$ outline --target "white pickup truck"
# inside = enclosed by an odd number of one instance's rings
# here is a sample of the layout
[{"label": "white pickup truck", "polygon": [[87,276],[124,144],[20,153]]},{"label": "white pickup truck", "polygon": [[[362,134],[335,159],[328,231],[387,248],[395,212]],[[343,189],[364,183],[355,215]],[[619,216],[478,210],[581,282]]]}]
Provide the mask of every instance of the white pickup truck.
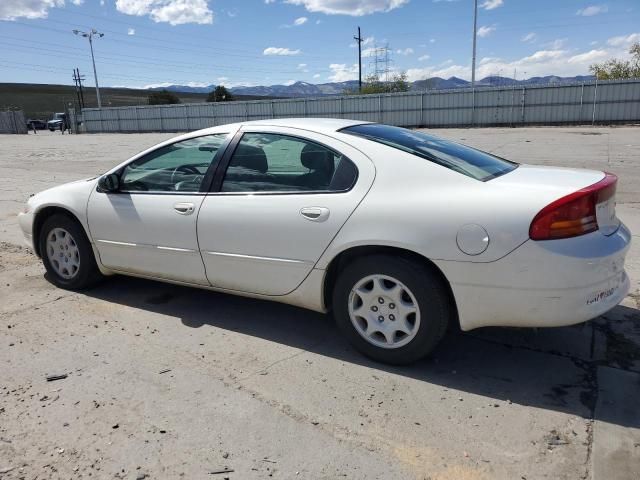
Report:
[{"label": "white pickup truck", "polygon": [[60,126],[64,121],[66,130],[69,126],[66,113],[54,113],[53,119],[49,120],[47,123],[47,128],[51,131],[59,130]]}]

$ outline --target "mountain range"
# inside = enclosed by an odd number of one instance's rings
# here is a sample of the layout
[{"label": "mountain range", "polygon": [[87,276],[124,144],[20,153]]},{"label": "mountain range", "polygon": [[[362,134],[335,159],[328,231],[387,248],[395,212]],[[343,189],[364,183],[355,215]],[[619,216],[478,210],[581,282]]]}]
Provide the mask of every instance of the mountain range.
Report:
[{"label": "mountain range", "polygon": [[[353,91],[358,88],[358,81],[351,81],[314,84],[300,81],[287,85],[255,86],[240,86],[229,88],[231,93],[237,95],[265,96],[272,97],[314,97],[343,94],[346,90]],[[556,76],[534,77],[521,80],[498,76],[489,76],[476,81],[476,87],[485,87],[527,85],[553,85],[575,83],[595,80],[593,76],[560,77]],[[452,89],[470,87],[470,82],[460,78],[452,77],[445,79],[438,77],[434,77],[425,80],[421,80],[410,83],[410,90],[415,91]],[[212,84],[204,87],[195,87],[183,85],[173,85],[151,88],[151,90],[165,90],[184,93],[208,93],[217,86]]]}]

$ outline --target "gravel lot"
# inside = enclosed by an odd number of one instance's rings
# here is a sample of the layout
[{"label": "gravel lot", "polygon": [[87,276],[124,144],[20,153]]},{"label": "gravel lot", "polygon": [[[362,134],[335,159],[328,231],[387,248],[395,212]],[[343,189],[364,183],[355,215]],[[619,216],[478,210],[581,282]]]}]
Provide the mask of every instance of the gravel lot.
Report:
[{"label": "gravel lot", "polygon": [[[44,279],[41,263],[22,244],[16,217],[28,195],[60,183],[95,175],[172,134],[63,135],[46,132],[21,136],[0,136],[0,475],[1,479],[127,478],[249,479],[253,478],[356,479],[637,479],[640,471],[640,199],[640,128],[574,128],[440,130],[436,133],[521,162],[595,168],[619,174],[618,213],[636,235],[627,262],[633,289],[621,306],[589,324],[557,329],[482,329],[467,333],[451,332],[433,357],[410,367],[388,367],[365,360],[344,342],[328,317],[292,307],[124,277],[114,277],[91,291],[79,294],[56,289]],[[68,373],[68,378],[47,383],[46,375]]]}]

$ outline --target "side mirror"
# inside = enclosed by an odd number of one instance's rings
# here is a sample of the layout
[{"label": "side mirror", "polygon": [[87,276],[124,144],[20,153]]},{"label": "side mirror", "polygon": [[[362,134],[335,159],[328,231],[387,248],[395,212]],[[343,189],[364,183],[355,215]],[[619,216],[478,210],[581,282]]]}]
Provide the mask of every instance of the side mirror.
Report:
[{"label": "side mirror", "polygon": [[115,173],[111,173],[103,176],[98,180],[98,187],[102,192],[113,193],[120,191],[120,179],[119,175]]}]

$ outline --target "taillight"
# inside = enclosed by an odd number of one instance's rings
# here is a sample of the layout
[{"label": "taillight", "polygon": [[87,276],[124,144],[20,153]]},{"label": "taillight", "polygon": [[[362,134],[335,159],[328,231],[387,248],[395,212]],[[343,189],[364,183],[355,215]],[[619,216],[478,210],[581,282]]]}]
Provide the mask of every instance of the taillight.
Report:
[{"label": "taillight", "polygon": [[605,178],[598,182],[555,201],[540,211],[531,223],[529,235],[532,240],[547,240],[574,237],[595,231],[599,228],[597,219],[596,206],[609,200],[615,195],[617,176],[605,172]]}]

